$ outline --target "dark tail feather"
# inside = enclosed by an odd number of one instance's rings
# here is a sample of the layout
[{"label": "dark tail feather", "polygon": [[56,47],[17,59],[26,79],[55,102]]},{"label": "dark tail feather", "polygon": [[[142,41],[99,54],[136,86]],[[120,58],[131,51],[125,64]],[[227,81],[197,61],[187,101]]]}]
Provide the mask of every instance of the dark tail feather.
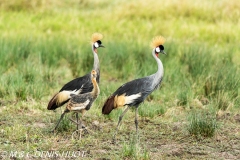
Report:
[{"label": "dark tail feather", "polygon": [[58,93],[56,93],[50,101],[49,101],[47,109],[50,110],[54,110],[59,107],[57,105],[56,103],[56,99],[57,101],[56,97]]},{"label": "dark tail feather", "polygon": [[112,96],[108,98],[104,104],[103,108],[102,109],[102,114],[109,114],[114,108],[114,96]]}]

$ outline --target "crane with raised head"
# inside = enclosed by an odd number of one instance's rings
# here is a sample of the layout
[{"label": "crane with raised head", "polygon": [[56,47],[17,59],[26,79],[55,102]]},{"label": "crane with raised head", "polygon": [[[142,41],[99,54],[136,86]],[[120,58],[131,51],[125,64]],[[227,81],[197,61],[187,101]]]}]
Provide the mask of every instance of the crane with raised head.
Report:
[{"label": "crane with raised head", "polygon": [[[60,91],[53,96],[49,102],[48,105],[47,109],[50,110],[54,110],[63,105],[69,101],[69,98],[68,98],[70,94],[82,94],[87,93],[92,91],[93,87],[93,85],[91,81],[91,73],[89,73],[85,75],[72,80],[64,85],[60,90]],[[96,80],[98,84],[100,80],[100,67],[98,55],[98,48],[100,47],[104,47],[102,44],[101,40],[103,37],[103,35],[99,33],[95,33],[92,35],[91,44],[92,50],[94,58],[93,69],[94,70],[96,71],[97,75]],[[78,113],[76,113],[76,117],[78,117]]]},{"label": "crane with raised head", "polygon": [[119,107],[127,106],[125,110],[122,113],[119,118],[116,130],[116,132],[114,135],[114,140],[118,130],[118,128],[121,122],[123,117],[129,109],[129,108],[133,106],[136,108],[135,113],[135,121],[136,131],[138,135],[138,108],[141,103],[145,100],[148,95],[158,88],[162,81],[164,73],[163,65],[160,59],[159,60],[159,55],[160,53],[165,54],[163,45],[165,41],[165,39],[161,36],[157,36],[159,37],[155,37],[152,41],[151,46],[153,48],[152,53],[153,58],[156,60],[158,68],[157,72],[153,74],[143,78],[136,79],[126,83],[121,86],[110,96],[108,98],[105,102],[102,109],[102,113],[105,114],[110,114],[110,112],[114,109],[121,108]]},{"label": "crane with raised head", "polygon": [[[54,129],[54,131],[56,130],[60,122],[63,118],[65,114],[70,112],[71,111],[78,113],[81,112],[81,116],[83,117],[84,113],[90,109],[93,103],[99,95],[100,91],[98,84],[96,80],[97,76],[97,72],[94,70],[92,70],[91,75],[91,82],[93,86],[93,87],[92,91],[87,93],[81,94],[68,94],[68,96],[66,98],[70,100],[67,103],[66,108],[62,114],[56,125]],[[76,122],[73,120],[71,120],[77,124],[77,130],[81,129],[82,127],[82,118],[80,118],[80,122],[77,116],[77,122]]]}]

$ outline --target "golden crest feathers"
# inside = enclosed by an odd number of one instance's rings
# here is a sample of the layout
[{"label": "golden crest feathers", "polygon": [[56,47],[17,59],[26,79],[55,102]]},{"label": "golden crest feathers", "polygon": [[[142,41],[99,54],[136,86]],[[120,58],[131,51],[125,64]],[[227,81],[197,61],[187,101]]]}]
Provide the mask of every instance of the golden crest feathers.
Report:
[{"label": "golden crest feathers", "polygon": [[92,36],[92,43],[96,42],[97,41],[102,39],[103,37],[104,36],[100,33],[93,33]]},{"label": "golden crest feathers", "polygon": [[165,38],[161,36],[158,36],[154,38],[153,39],[151,43],[151,47],[154,48],[155,48],[160,45],[163,45],[165,41]]}]

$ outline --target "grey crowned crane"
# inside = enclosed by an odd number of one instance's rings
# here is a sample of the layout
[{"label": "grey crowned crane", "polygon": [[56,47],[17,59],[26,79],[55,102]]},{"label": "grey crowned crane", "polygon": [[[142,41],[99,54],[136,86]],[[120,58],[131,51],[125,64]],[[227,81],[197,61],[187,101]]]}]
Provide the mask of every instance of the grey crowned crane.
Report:
[{"label": "grey crowned crane", "polygon": [[[79,77],[67,83],[61,88],[59,92],[54,95],[49,102],[48,105],[47,109],[50,110],[54,110],[63,105],[69,101],[69,98],[68,98],[70,94],[82,94],[87,93],[92,91],[93,87],[91,80],[91,73],[89,73],[81,77]],[[92,36],[91,45],[94,58],[93,71],[94,69],[97,73],[97,75],[96,80],[98,84],[100,80],[100,66],[98,56],[98,50],[96,50],[100,47],[104,47],[102,44],[101,40],[103,37],[103,35],[99,33],[94,33]]]},{"label": "grey crowned crane", "polygon": [[[77,112],[75,113],[81,112],[83,118],[85,111],[89,110],[93,103],[99,95],[100,91],[98,84],[96,80],[97,76],[97,72],[94,70],[93,69],[90,75],[91,75],[91,83],[93,84],[93,88],[92,91],[87,93],[81,94],[69,94],[67,98],[70,100],[67,103],[65,111],[62,114],[54,129],[54,131],[56,130],[60,122],[66,113],[71,112],[69,111]],[[77,130],[81,129],[82,127],[82,119],[81,117],[79,123],[78,118],[77,116],[77,122],[71,120],[77,124]],[[76,93],[78,91],[74,92]],[[78,114],[76,115],[78,116]]]},{"label": "grey crowned crane", "polygon": [[162,61],[159,58],[159,53],[165,54],[164,49],[163,42],[164,44],[165,40],[163,37],[159,36],[154,38],[151,44],[152,48],[153,48],[152,53],[153,58],[157,61],[158,68],[157,72],[151,75],[146,77],[133,80],[124,84],[115,91],[105,102],[102,109],[102,113],[104,114],[108,114],[114,109],[116,109],[120,107],[127,106],[127,107],[120,116],[118,122],[116,132],[114,136],[114,140],[115,138],[116,133],[117,135],[119,125],[123,117],[130,107],[133,106],[136,108],[135,115],[135,121],[136,131],[138,134],[138,108],[141,103],[145,100],[148,95],[158,88],[162,81],[164,73]]}]

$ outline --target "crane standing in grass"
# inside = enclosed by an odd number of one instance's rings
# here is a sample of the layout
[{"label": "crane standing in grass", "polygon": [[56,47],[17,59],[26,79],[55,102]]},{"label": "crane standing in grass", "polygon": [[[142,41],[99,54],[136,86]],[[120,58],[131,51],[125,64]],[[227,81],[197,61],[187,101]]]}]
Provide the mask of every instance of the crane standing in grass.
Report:
[{"label": "crane standing in grass", "polygon": [[116,133],[117,135],[119,125],[123,117],[128,110],[130,106],[132,106],[136,107],[135,116],[135,121],[136,131],[138,134],[138,117],[137,119],[138,109],[139,105],[144,101],[146,97],[156,89],[158,88],[162,81],[164,72],[162,63],[160,59],[158,58],[159,54],[160,53],[161,53],[165,54],[164,49],[163,42],[164,44],[165,40],[163,37],[159,36],[159,37],[154,38],[151,44],[153,48],[152,53],[152,55],[156,61],[158,66],[158,69],[156,73],[146,77],[138,79],[133,80],[124,84],[115,91],[106,101],[102,109],[102,113],[105,114],[109,114],[112,110],[123,106],[127,106],[127,107],[120,116],[118,122],[116,132],[114,136],[114,140],[115,138]]},{"label": "crane standing in grass", "polygon": [[[85,111],[89,110],[93,103],[99,95],[100,91],[98,84],[96,80],[97,76],[97,72],[94,70],[92,70],[91,75],[91,81],[93,85],[93,90],[90,92],[82,94],[71,94],[67,97],[69,100],[66,106],[66,108],[64,112],[62,114],[54,129],[55,130],[56,130],[60,122],[66,113],[73,111],[77,113],[80,112],[82,113],[82,118],[84,114],[85,112]],[[77,124],[77,130],[82,128],[82,119],[81,117],[79,123],[77,118],[77,122],[71,120]],[[61,96],[61,93],[60,94]]]},{"label": "crane standing in grass", "polygon": [[[67,83],[61,88],[59,92],[55,94],[49,102],[48,105],[47,109],[50,110],[54,110],[63,105],[69,101],[69,95],[72,94],[81,94],[91,92],[93,88],[93,85],[91,81],[91,73],[90,73],[80,77],[79,77]],[[101,39],[103,38],[102,34],[98,33],[94,33],[92,36],[92,38],[91,42],[94,59],[93,70],[95,70],[97,74],[95,75],[97,75],[96,80],[98,84],[100,80],[100,66],[99,62],[97,49],[100,47],[104,47],[102,44]],[[76,113],[76,116],[78,122],[78,113]]]}]

